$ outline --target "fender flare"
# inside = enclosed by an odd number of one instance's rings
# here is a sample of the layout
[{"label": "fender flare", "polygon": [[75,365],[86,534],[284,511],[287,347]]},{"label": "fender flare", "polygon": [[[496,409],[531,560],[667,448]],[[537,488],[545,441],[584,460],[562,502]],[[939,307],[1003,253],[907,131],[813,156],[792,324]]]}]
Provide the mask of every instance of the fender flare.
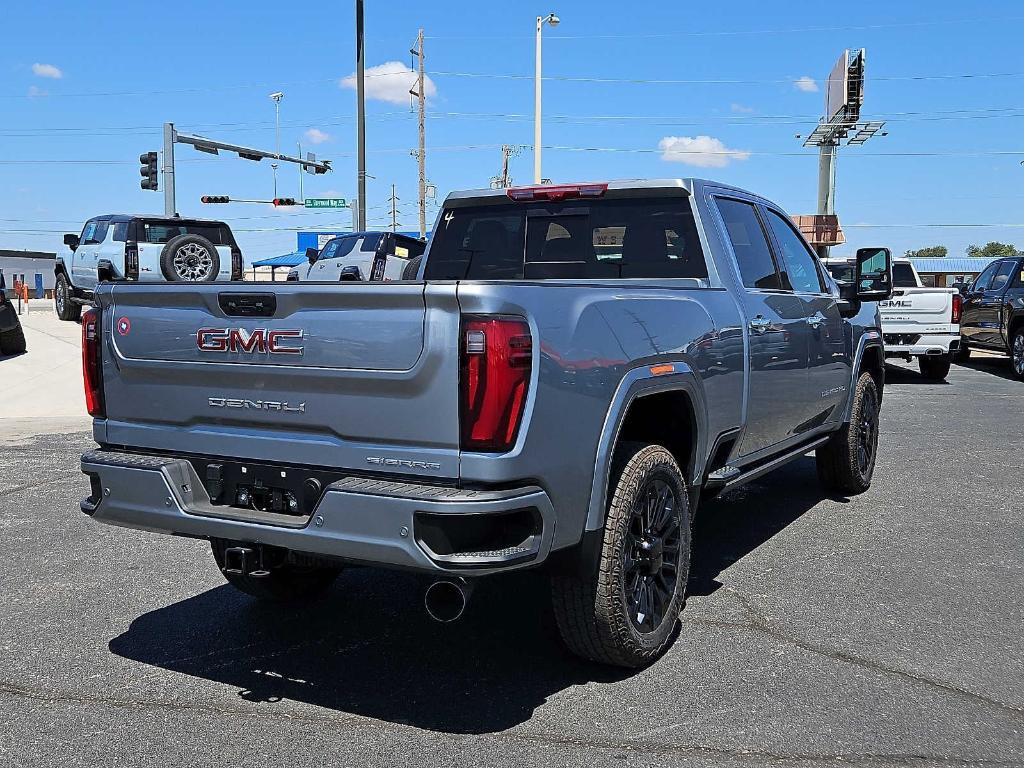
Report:
[{"label": "fender flare", "polygon": [[883,353],[884,362],[884,346],[881,333],[876,330],[866,330],[860,337],[853,361],[850,385],[842,423],[846,423],[850,421],[853,402],[853,393],[860,375],[864,354],[868,348],[879,348]]},{"label": "fender flare", "polygon": [[652,368],[662,367],[647,365],[631,369],[623,376],[612,399],[601,430],[592,478],[592,485],[584,532],[597,530],[603,527],[606,512],[608,483],[614,449],[623,420],[633,402],[644,396],[671,391],[684,391],[691,400],[696,429],[693,452],[693,477],[687,478],[692,490],[697,478],[702,478],[707,450],[707,411],[702,382],[689,365],[683,361],[661,365],[673,365],[674,371],[667,373],[653,373]]},{"label": "fender flare", "polygon": [[64,274],[70,285],[70,278],[63,256],[57,256],[55,260],[54,271],[55,276],[62,274]]}]

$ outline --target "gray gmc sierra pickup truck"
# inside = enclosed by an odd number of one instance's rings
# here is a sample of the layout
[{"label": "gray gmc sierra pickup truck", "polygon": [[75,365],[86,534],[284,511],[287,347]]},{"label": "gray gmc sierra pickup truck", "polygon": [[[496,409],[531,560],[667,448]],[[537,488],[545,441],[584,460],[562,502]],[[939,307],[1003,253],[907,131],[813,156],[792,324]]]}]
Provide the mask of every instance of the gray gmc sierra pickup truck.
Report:
[{"label": "gray gmc sierra pickup truck", "polygon": [[815,449],[819,476],[827,488],[851,495],[869,488],[875,461],[885,365],[876,301],[891,294],[891,258],[887,249],[861,249],[853,282],[837,287],[778,205],[739,189],[698,179],[531,187],[454,193],[446,199],[415,281],[271,284],[113,282],[96,288],[97,305],[83,316],[83,361],[87,400],[99,448],[81,457],[92,487],[82,511],[104,523],[209,540],[218,566],[231,584],[259,598],[305,598],[327,589],[345,564],[412,569],[433,577],[425,598],[429,613],[442,621],[457,618],[476,579],[509,569],[543,567],[550,573],[555,616],[570,650],[599,662],[632,667],[652,661],[669,645],[684,599],[691,558],[691,521],[699,502]]}]

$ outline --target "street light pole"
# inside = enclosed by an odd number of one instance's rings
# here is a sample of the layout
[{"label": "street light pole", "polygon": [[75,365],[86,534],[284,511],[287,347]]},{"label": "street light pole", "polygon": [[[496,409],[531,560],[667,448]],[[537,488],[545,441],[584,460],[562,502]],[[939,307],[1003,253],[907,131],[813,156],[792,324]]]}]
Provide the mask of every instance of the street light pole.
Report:
[{"label": "street light pole", "polygon": [[357,231],[366,231],[366,173],[365,120],[364,69],[365,64],[364,41],[364,0],[356,0],[356,47],[357,69],[356,73],[357,87],[357,161],[358,165],[357,194]]},{"label": "street light pole", "polygon": [[[270,94],[270,98],[275,102],[275,153],[280,160],[280,103],[284,95],[282,91]],[[278,198],[277,175],[278,163],[274,162],[271,166],[273,170],[274,198]]]},{"label": "street light pole", "polygon": [[540,184],[542,179],[541,162],[541,124],[542,102],[542,27],[546,23],[554,27],[561,21],[553,12],[544,17],[536,17],[535,70],[535,98],[534,143],[534,184]]}]

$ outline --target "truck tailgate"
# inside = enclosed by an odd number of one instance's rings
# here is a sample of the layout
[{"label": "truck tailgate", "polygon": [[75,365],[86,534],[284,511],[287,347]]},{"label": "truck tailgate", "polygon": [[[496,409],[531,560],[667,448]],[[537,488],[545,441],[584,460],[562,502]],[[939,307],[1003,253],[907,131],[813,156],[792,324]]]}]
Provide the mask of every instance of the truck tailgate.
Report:
[{"label": "truck tailgate", "polygon": [[954,290],[943,288],[910,287],[896,289],[891,299],[879,303],[883,325],[920,326],[917,332],[935,329],[941,326],[946,329],[950,328]]},{"label": "truck tailgate", "polygon": [[[324,284],[153,284],[118,284],[97,293],[103,311],[105,422],[96,428],[107,444],[203,455],[409,474],[456,477],[458,473],[458,357],[455,353],[459,316],[454,285],[362,283]],[[259,304],[265,316],[244,314]]]}]

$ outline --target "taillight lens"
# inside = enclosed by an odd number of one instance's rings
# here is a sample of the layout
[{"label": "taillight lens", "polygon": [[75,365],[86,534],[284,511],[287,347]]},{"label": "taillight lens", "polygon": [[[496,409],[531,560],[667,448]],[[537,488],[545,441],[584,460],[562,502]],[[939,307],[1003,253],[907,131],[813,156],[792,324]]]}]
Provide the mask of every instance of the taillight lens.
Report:
[{"label": "taillight lens", "polygon": [[139,253],[137,244],[132,242],[126,242],[125,247],[125,275],[127,279],[136,280],[139,278]]},{"label": "taillight lens", "polygon": [[461,404],[461,444],[463,450],[497,452],[507,451],[514,445],[524,410],[532,366],[532,340],[529,326],[523,318],[470,316],[463,319],[460,344],[461,370],[460,392]]},{"label": "taillight lens", "polygon": [[97,308],[91,308],[82,314],[82,351],[83,375],[86,403],[89,415],[102,418],[105,414],[102,381],[101,338],[101,313]]},{"label": "taillight lens", "polygon": [[961,320],[962,304],[962,296],[958,293],[954,293],[952,300],[951,323],[954,324],[959,324]]},{"label": "taillight lens", "polygon": [[607,190],[608,183],[590,183],[588,184],[552,185],[509,188],[506,193],[509,198],[516,201],[523,201],[544,200],[559,201],[567,199],[586,198],[594,198],[603,196]]},{"label": "taillight lens", "polygon": [[232,262],[231,271],[231,280],[234,281],[242,280],[243,276],[243,263],[241,250],[236,246],[231,246],[231,258]]}]

